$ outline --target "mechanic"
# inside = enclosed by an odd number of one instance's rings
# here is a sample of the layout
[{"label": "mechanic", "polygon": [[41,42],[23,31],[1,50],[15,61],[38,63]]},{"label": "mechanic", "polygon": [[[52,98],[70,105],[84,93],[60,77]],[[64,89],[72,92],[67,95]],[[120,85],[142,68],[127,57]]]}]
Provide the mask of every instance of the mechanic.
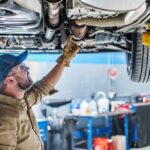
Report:
[{"label": "mechanic", "polygon": [[6,54],[0,56],[0,150],[43,150],[43,145],[41,141],[39,131],[36,122],[35,117],[32,111],[31,107],[41,101],[43,97],[53,94],[57,91],[54,88],[56,84],[60,78],[63,72],[65,66],[69,66],[70,61],[76,54],[79,51],[80,47],[73,41],[71,36],[70,36],[65,47],[64,48],[63,53],[57,60],[57,65],[44,77],[40,80],[33,84],[32,80],[29,73],[29,67],[23,64],[23,61],[28,57],[28,52],[26,51],[17,56]]}]

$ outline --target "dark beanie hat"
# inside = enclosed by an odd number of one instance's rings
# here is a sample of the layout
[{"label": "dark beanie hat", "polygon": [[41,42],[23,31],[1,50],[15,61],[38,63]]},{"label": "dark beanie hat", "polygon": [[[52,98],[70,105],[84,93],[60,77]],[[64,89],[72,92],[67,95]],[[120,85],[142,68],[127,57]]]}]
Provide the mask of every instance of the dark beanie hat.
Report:
[{"label": "dark beanie hat", "polygon": [[28,55],[28,51],[27,50],[25,51],[19,55],[17,56],[9,54],[6,54],[0,55],[0,83],[4,80],[12,68],[20,64],[26,59]]}]

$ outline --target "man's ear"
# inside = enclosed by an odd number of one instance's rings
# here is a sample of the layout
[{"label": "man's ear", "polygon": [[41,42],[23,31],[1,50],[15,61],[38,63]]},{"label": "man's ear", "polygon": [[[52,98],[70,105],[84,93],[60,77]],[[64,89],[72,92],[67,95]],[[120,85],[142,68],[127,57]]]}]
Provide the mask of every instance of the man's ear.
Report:
[{"label": "man's ear", "polygon": [[9,76],[5,78],[5,83],[8,84],[14,84],[16,81],[14,77],[13,76]]}]

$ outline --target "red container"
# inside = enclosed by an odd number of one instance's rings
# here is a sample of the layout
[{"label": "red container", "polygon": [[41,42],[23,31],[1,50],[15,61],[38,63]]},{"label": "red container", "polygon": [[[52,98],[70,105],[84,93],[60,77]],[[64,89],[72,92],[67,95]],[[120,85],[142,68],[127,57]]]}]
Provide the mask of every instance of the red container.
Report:
[{"label": "red container", "polygon": [[114,150],[112,140],[108,139],[108,148],[109,146],[108,150]]},{"label": "red container", "polygon": [[108,147],[109,149],[108,145],[108,141],[107,138],[94,138],[93,143],[93,150],[109,150]]}]

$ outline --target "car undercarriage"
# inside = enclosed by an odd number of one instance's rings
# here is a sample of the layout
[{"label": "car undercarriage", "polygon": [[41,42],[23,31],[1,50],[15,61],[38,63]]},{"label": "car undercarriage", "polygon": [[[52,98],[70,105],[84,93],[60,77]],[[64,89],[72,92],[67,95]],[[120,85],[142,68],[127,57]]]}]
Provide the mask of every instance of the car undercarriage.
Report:
[{"label": "car undercarriage", "polygon": [[[150,2],[145,0],[74,0],[5,0],[0,0],[0,53],[17,53],[26,49],[28,49],[30,53],[56,53],[61,52],[66,43],[68,37],[71,33],[75,42],[82,46],[80,52],[98,52],[111,50],[124,51],[127,55],[127,71],[131,80],[138,82],[145,82],[149,81],[150,71],[149,63],[150,59],[149,52],[149,47],[150,43],[147,42],[143,43],[144,33],[146,33],[149,37],[149,33],[150,25],[149,27],[150,11]],[[144,62],[144,58],[146,58],[146,62]]]}]

